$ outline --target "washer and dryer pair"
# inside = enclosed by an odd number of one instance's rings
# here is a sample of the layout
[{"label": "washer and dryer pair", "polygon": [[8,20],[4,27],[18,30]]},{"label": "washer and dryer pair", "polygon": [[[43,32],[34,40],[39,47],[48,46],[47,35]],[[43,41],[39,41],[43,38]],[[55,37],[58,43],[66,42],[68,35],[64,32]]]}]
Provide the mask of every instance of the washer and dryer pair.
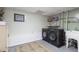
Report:
[{"label": "washer and dryer pair", "polygon": [[42,36],[43,40],[47,41],[47,42],[52,44],[58,47],[60,47],[64,45],[65,45],[65,34],[64,29],[53,29],[43,28],[42,31]]}]

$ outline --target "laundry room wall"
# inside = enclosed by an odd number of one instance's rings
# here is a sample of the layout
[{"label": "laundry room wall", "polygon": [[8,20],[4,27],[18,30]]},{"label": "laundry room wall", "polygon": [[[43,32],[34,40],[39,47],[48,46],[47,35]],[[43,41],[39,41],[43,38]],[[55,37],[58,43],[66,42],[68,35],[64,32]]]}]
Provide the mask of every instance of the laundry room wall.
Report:
[{"label": "laundry room wall", "polygon": [[[42,38],[42,28],[47,27],[48,23],[47,22],[47,17],[45,16],[39,15],[37,14],[27,13],[23,11],[19,11],[14,9],[5,8],[5,11],[4,20],[7,21],[8,31],[9,33],[8,46],[15,46],[16,45],[25,43],[34,41],[39,40],[43,39]],[[23,14],[25,17],[25,21],[23,22],[14,22],[14,13],[21,14]]]},{"label": "laundry room wall", "polygon": [[[63,13],[63,12],[55,15],[53,16],[58,16],[59,17],[59,21],[55,21],[51,22],[51,26],[60,26],[60,28],[62,28],[66,30],[75,30],[79,31],[79,8],[78,8],[71,10]],[[69,17],[73,17],[71,18],[67,18],[67,16]],[[68,21],[66,25],[66,19]],[[63,20],[63,18],[64,18],[64,19]],[[74,20],[75,20],[75,21],[74,22]],[[67,28],[67,26],[68,26],[68,27]]]}]

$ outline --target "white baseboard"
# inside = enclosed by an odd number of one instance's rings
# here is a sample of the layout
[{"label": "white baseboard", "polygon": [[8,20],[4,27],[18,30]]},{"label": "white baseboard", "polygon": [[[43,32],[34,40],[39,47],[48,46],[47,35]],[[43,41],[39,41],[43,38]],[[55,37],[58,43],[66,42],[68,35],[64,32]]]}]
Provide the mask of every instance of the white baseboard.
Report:
[{"label": "white baseboard", "polygon": [[38,40],[41,40],[42,38],[41,33],[36,33],[38,34],[33,34],[23,35],[11,36],[10,35],[9,40],[8,47],[14,46],[26,43]]},{"label": "white baseboard", "polygon": [[[8,47],[10,47],[22,44],[31,42],[36,41],[38,40],[36,39],[37,40],[32,40],[32,39],[28,41],[27,40],[25,41],[20,41],[13,44],[8,45]],[[40,40],[42,39],[37,39]]]}]

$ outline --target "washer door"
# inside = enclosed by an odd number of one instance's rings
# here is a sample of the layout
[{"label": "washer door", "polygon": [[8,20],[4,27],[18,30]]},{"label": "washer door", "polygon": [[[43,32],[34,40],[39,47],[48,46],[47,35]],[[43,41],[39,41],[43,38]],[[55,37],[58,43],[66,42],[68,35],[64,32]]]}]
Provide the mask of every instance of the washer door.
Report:
[{"label": "washer door", "polygon": [[56,39],[56,33],[52,31],[52,32],[49,33],[49,39],[53,41],[57,40]]},{"label": "washer door", "polygon": [[43,37],[44,39],[47,35],[46,32],[43,32]]}]

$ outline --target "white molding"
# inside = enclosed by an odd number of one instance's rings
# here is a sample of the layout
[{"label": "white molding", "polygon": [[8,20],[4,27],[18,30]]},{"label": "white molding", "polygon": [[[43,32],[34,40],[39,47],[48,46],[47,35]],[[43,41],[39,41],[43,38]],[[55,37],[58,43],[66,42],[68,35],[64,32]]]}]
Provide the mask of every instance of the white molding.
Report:
[{"label": "white molding", "polygon": [[10,37],[9,36],[9,40],[8,47],[14,46],[26,43],[38,40],[42,40],[42,38],[41,33],[37,33],[33,34],[21,35]]}]

